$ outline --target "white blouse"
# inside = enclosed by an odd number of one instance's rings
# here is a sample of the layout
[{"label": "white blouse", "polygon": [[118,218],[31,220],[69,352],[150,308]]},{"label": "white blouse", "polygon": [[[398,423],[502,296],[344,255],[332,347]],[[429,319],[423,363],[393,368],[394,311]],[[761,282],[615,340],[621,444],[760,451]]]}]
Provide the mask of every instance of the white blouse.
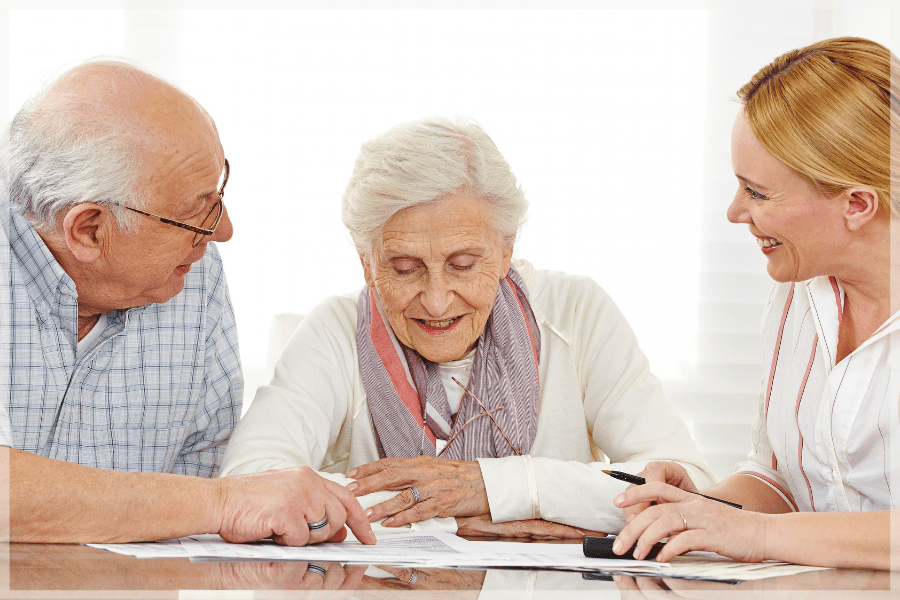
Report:
[{"label": "white blouse", "polygon": [[763,326],[764,376],[752,437],[752,449],[747,462],[738,464],[735,471],[756,476],[778,491],[795,511],[853,511],[882,510],[900,507],[900,437],[898,411],[900,400],[900,311],[892,315],[867,341],[836,365],[839,326],[844,302],[844,292],[834,278],[818,277],[806,282],[775,284],[768,301]]}]

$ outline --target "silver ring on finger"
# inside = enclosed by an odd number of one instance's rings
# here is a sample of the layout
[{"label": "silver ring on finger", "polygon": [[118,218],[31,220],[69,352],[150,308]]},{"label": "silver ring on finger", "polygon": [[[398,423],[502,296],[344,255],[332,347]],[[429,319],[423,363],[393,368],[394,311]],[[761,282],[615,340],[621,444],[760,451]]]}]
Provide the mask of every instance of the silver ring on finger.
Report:
[{"label": "silver ring on finger", "polygon": [[418,573],[419,572],[414,569],[413,569],[407,582],[408,585],[411,585],[415,583],[418,577]]},{"label": "silver ring on finger", "polygon": [[307,568],[307,572],[311,572],[319,575],[326,578],[326,568],[318,564],[314,563],[308,563]]},{"label": "silver ring on finger", "polygon": [[308,528],[310,531],[314,531],[325,528],[328,524],[327,516],[320,520],[312,523],[308,523]]},{"label": "silver ring on finger", "polygon": [[679,513],[682,519],[684,528],[683,531],[687,531],[688,529],[688,525],[685,517],[683,514]]},{"label": "silver ring on finger", "polygon": [[412,487],[408,488],[412,494],[414,500],[414,504],[420,502],[420,496],[419,492],[415,486],[410,486]]}]

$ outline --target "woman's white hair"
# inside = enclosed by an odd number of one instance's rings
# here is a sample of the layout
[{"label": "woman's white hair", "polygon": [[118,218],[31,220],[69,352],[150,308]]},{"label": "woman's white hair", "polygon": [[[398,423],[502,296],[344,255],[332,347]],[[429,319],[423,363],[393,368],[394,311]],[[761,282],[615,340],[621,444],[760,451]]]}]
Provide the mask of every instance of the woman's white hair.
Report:
[{"label": "woman's white hair", "polygon": [[524,194],[508,164],[494,143],[479,125],[470,120],[432,117],[398,125],[382,135],[363,144],[342,200],[342,220],[349,231],[358,252],[362,255],[368,254],[386,222],[399,211],[421,204],[435,201],[450,194],[465,193],[486,202],[493,216],[493,221],[503,243],[509,246],[514,244],[517,234],[525,219],[527,204]]},{"label": "woman's white hair", "polygon": [[[47,93],[54,87],[52,83],[27,101],[13,119],[0,141],[0,172],[13,210],[27,217],[37,229],[52,231],[56,229],[58,214],[68,207],[87,202],[110,205],[110,209],[120,227],[129,231],[135,223],[137,215],[111,203],[118,203],[137,208],[144,208],[149,203],[149,196],[138,183],[141,163],[125,117],[109,107],[86,104],[82,98]],[[132,64],[104,59],[89,62],[119,67],[123,72],[149,74]]]}]

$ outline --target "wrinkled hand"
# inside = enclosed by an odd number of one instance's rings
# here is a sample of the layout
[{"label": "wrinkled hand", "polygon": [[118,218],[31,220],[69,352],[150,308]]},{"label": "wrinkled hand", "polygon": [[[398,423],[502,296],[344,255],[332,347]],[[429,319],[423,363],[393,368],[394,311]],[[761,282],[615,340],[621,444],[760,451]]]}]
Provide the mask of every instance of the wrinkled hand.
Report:
[{"label": "wrinkled hand", "polygon": [[[678,488],[693,492],[699,491],[682,465],[669,461],[654,461],[647,464],[645,468],[637,474],[645,479],[646,483],[657,482],[662,482]],[[623,515],[627,523],[636,516],[652,505],[648,501],[623,508]],[[629,489],[635,486],[631,485]]]},{"label": "wrinkled hand", "polygon": [[578,529],[570,526],[538,519],[511,521],[500,523],[493,523],[487,514],[473,517],[457,518],[457,535],[489,537],[519,537],[569,539],[581,539],[586,535],[605,537],[606,533]]},{"label": "wrinkled hand", "polygon": [[[338,563],[315,563],[326,570],[325,576],[317,570],[308,570],[308,563],[291,561],[271,562],[243,561],[210,563],[218,568],[216,585],[209,588],[228,590],[236,589],[255,590],[312,590],[316,592],[311,598],[347,598],[359,584],[368,565],[342,565]],[[321,595],[325,590],[345,593]],[[291,598],[301,597],[292,594]]]},{"label": "wrinkled hand", "polygon": [[357,589],[362,590],[450,590],[457,591],[470,590],[481,591],[486,572],[482,570],[467,570],[440,568],[425,568],[384,565],[377,565],[378,568],[394,576],[390,578],[381,578],[365,576]]},{"label": "wrinkled hand", "polygon": [[637,541],[634,557],[641,560],[648,553],[653,544],[668,536],[669,540],[655,559],[660,562],[666,562],[675,556],[691,550],[707,550],[745,562],[757,562],[765,559],[766,530],[770,515],[737,509],[696,495],[658,481],[629,488],[614,500],[617,507],[624,508],[642,503],[657,503],[634,517],[619,534],[612,550],[621,555]]},{"label": "wrinkled hand", "polygon": [[[488,500],[479,465],[476,461],[460,461],[424,456],[412,458],[387,458],[358,467],[346,475],[357,480],[346,487],[357,496],[384,490],[404,490],[393,498],[372,507],[366,511],[369,521],[374,522],[387,517],[382,524],[388,527],[395,527],[435,517],[450,517],[480,515],[489,512]],[[419,493],[420,501],[416,503],[409,488],[414,485]]]},{"label": "wrinkled hand", "polygon": [[[323,478],[307,466],[252,474],[226,477],[218,480],[222,490],[219,511],[219,533],[227,542],[242,543],[271,537],[278,544],[300,546],[327,541],[341,541],[346,538],[345,522],[362,543],[375,544],[375,537],[359,503],[353,495],[341,486]],[[309,531],[308,523],[316,522],[327,516],[329,525],[316,531]]]}]

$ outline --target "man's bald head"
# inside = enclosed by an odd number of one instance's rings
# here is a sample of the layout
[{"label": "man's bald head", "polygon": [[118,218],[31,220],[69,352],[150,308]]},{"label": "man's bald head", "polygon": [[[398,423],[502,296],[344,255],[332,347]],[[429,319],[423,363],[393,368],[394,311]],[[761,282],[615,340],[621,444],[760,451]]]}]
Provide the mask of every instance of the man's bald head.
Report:
[{"label": "man's bald head", "polygon": [[[144,209],[152,200],[149,190],[154,180],[153,165],[165,163],[189,139],[217,153],[218,137],[212,119],[195,100],[171,84],[126,62],[99,60],[78,65],[61,75],[25,105],[10,125],[2,156],[3,175],[8,184],[12,205],[32,220],[39,229],[53,230],[62,208],[83,202],[118,203]],[[116,206],[110,206],[118,221],[127,228],[133,223],[135,215]]]}]

